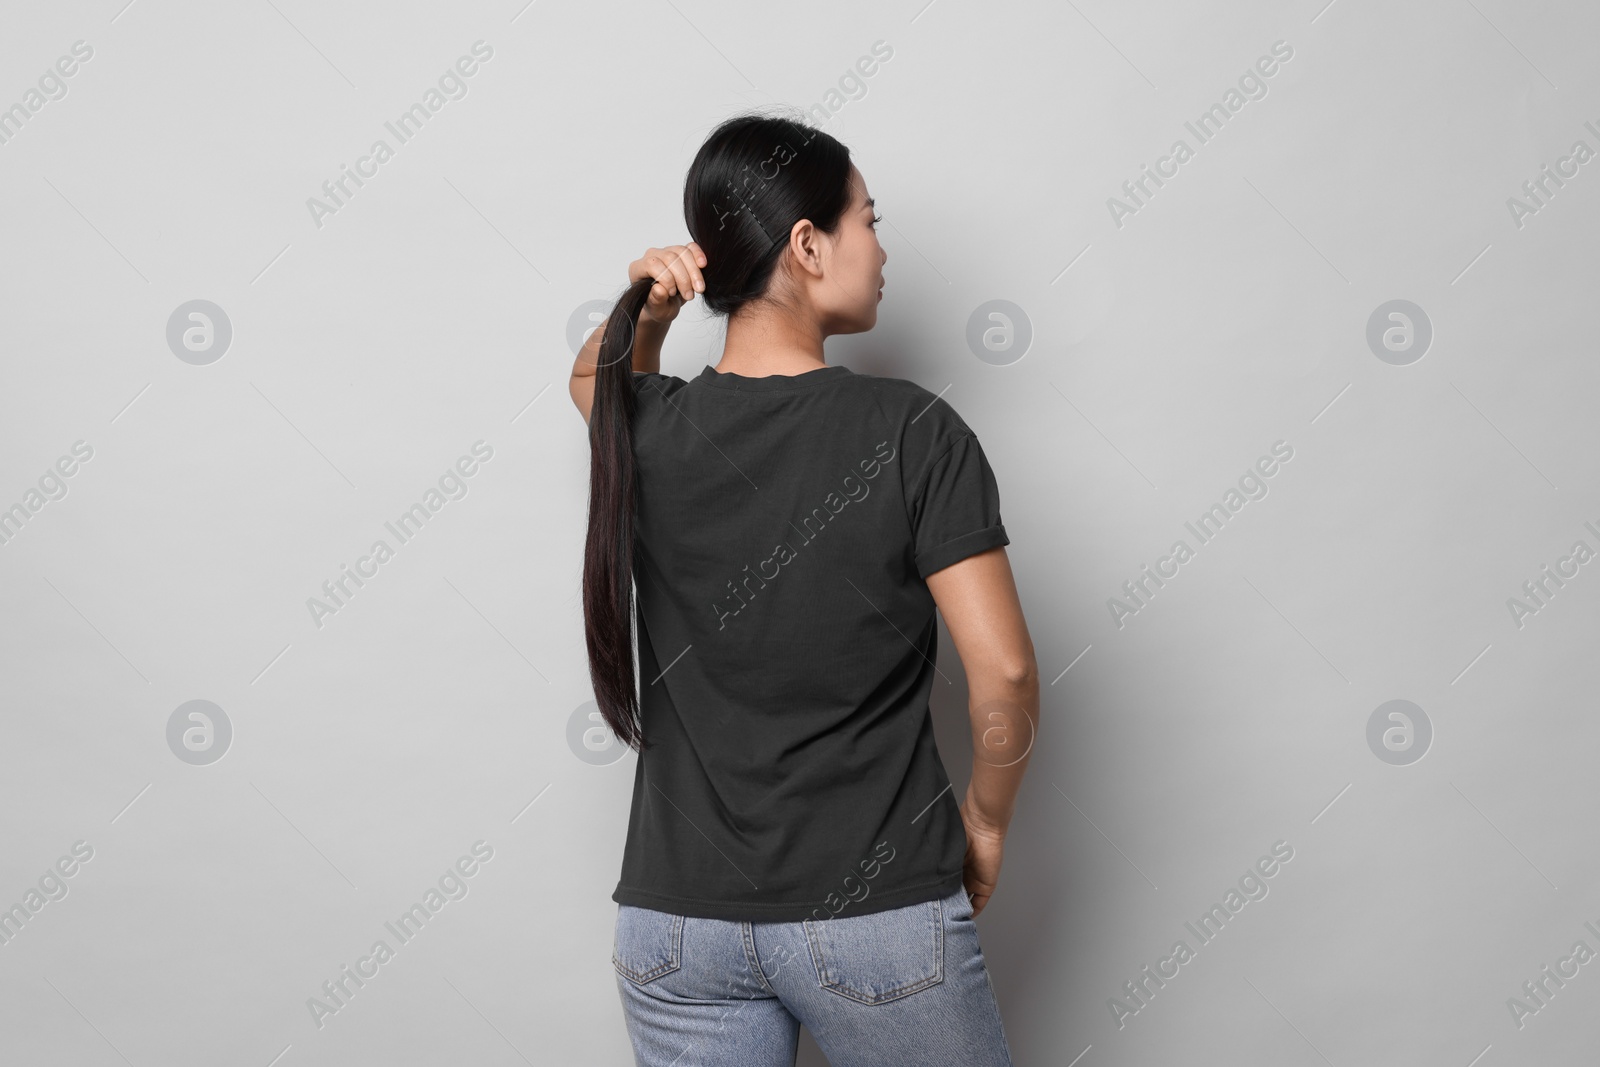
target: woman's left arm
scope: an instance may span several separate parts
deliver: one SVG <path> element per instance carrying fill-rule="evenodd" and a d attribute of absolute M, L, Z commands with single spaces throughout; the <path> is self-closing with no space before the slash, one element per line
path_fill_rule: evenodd
<path fill-rule="evenodd" d="M 696 243 L 685 246 L 676 245 L 661 249 L 652 248 L 628 266 L 629 285 L 650 276 L 656 280 L 640 313 L 631 348 L 632 371 L 659 373 L 661 348 L 670 324 L 684 303 L 692 299 L 695 292 L 705 290 L 701 270 L 706 258 Z M 587 423 L 590 416 L 604 330 L 603 326 L 592 331 L 576 358 L 569 382 L 569 393 Z"/>
<path fill-rule="evenodd" d="M 632 350 L 632 369 L 637 372 L 659 372 L 661 347 L 671 323 L 654 320 L 647 308 L 642 310 L 635 332 Z M 593 378 L 598 372 L 599 351 L 604 331 L 603 325 L 593 330 L 581 349 L 572 369 L 572 378 Z"/>

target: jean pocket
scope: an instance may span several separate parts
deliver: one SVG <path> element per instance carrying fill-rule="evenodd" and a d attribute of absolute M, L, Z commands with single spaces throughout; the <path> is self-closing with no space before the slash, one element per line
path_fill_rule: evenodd
<path fill-rule="evenodd" d="M 644 985 L 680 968 L 684 916 L 627 905 L 619 905 L 615 929 L 613 963 L 617 972 L 637 984 Z"/>
<path fill-rule="evenodd" d="M 860 916 L 803 921 L 818 981 L 821 988 L 868 1006 L 891 1002 L 943 981 L 943 903 L 935 900 Z"/>

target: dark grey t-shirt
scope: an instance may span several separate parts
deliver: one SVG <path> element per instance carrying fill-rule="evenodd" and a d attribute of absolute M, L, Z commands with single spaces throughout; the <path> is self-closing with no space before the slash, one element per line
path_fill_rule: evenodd
<path fill-rule="evenodd" d="M 655 373 L 634 373 L 639 497 L 636 526 L 641 712 L 647 747 L 638 760 L 621 876 L 613 901 L 696 917 L 775 922 L 865 914 L 943 897 L 961 886 L 966 837 L 953 790 L 936 749 L 928 705 L 938 647 L 935 608 L 925 577 L 970 555 L 1010 543 L 1001 521 L 997 483 L 975 435 L 948 403 L 911 381 L 858 374 L 839 364 L 795 376 L 744 377 L 707 367 L 693 380 Z"/>

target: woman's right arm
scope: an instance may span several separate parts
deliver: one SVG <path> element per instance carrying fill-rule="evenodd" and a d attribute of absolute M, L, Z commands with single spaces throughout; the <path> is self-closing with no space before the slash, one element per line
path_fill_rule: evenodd
<path fill-rule="evenodd" d="M 1005 834 L 1038 732 L 1040 693 L 1036 658 L 1004 546 L 971 555 L 926 577 L 926 582 L 951 635 L 967 676 L 973 737 L 973 767 L 962 813 L 969 840 L 965 879 L 977 915 L 997 884 Z"/>

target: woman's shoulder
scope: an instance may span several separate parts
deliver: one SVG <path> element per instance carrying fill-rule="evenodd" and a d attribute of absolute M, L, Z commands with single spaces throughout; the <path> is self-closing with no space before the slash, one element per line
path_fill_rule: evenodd
<path fill-rule="evenodd" d="M 856 377 L 873 392 L 886 418 L 892 423 L 926 439 L 941 440 L 973 432 L 948 399 L 950 387 L 936 392 L 910 379 L 857 373 Z"/>
<path fill-rule="evenodd" d="M 686 387 L 689 383 L 679 376 L 655 372 L 643 372 L 635 370 L 632 374 L 633 388 L 636 396 L 668 396 Z"/>

